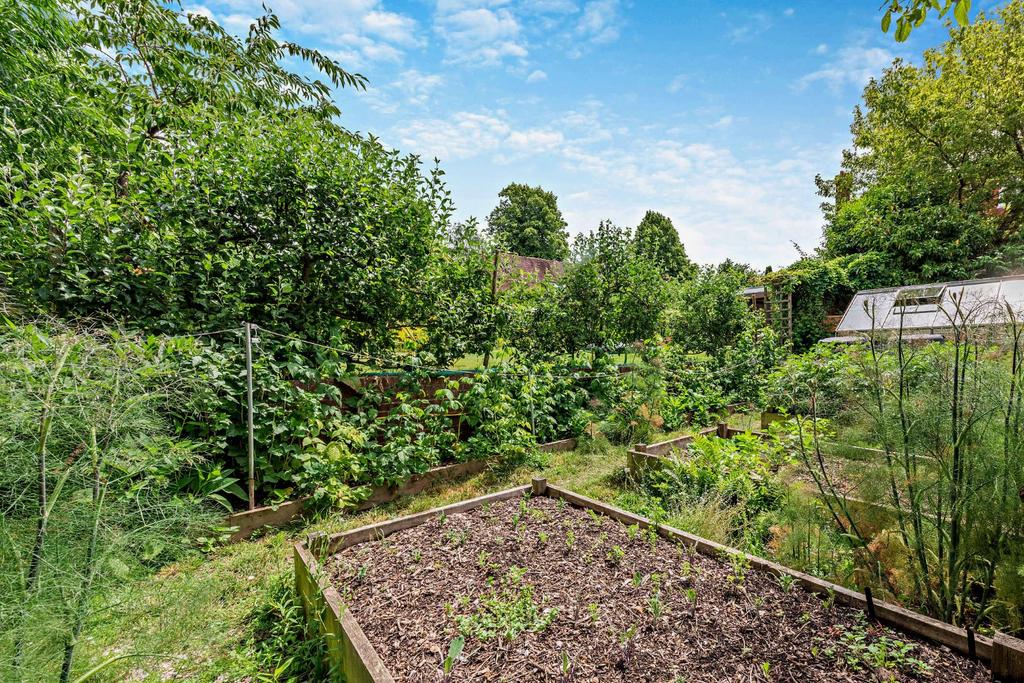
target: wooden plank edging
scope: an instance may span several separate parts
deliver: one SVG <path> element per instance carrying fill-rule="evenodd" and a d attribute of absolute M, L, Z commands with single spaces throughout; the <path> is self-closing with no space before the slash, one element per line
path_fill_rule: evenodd
<path fill-rule="evenodd" d="M 723 554 L 739 554 L 744 556 L 753 567 L 777 576 L 787 575 L 794 577 L 802 588 L 818 595 L 834 595 L 837 601 L 849 607 L 867 609 L 867 600 L 863 594 L 782 565 L 694 535 L 666 525 L 659 525 L 646 518 L 553 485 L 545 485 L 545 495 L 560 498 L 578 507 L 591 509 L 626 524 L 636 524 L 645 529 L 654 527 L 660 535 L 668 539 L 682 542 L 704 555 L 719 557 Z M 946 646 L 968 656 L 967 631 L 891 603 L 875 600 L 874 605 L 877 619 L 900 630 Z M 996 638 L 992 639 L 980 635 L 976 635 L 976 654 L 979 659 L 993 666 L 993 675 L 999 674 L 1004 683 L 1016 682 L 1024 679 L 1024 641 L 997 632 Z M 1010 662 L 1009 669 L 1000 672 L 996 667 L 1004 660 Z M 993 656 L 996 649 L 1000 651 L 1002 660 Z M 994 647 L 995 639 L 1001 644 L 998 648 Z"/>
<path fill-rule="evenodd" d="M 345 607 L 339 593 L 323 576 L 319 564 L 302 542 L 294 545 L 296 573 L 296 588 L 302 603 L 307 622 L 307 627 L 326 639 L 328 661 L 332 678 L 350 683 L 394 683 L 394 679 L 365 635 L 357 621 Z"/>
<path fill-rule="evenodd" d="M 413 475 L 403 486 L 382 486 L 374 487 L 369 497 L 351 508 L 356 512 L 363 511 L 403 496 L 419 493 L 435 483 L 446 479 L 472 475 L 482 471 L 489 465 L 487 460 L 473 460 L 434 468 L 418 475 Z M 284 525 L 300 516 L 305 510 L 311 497 L 306 496 L 292 501 L 288 501 L 275 506 L 267 506 L 231 514 L 222 521 L 225 526 L 238 527 L 229 539 L 229 543 L 243 540 L 262 527 Z"/>

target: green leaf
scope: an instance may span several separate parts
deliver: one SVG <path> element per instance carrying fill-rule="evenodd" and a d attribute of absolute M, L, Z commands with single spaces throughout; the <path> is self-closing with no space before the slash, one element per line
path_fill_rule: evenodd
<path fill-rule="evenodd" d="M 966 25 L 969 21 L 969 15 L 971 3 L 970 0 L 956 0 L 954 8 L 954 17 L 959 25 L 962 26 Z"/>
<path fill-rule="evenodd" d="M 884 33 L 888 33 L 891 23 L 892 16 L 892 12 L 890 8 L 885 14 L 882 19 L 881 24 L 881 28 Z"/>

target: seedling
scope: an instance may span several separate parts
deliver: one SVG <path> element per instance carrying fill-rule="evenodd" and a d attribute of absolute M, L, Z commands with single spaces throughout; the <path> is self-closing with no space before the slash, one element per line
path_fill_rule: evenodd
<path fill-rule="evenodd" d="M 616 545 L 609 549 L 607 554 L 609 562 L 616 565 L 620 563 L 623 558 L 625 553 L 621 547 Z"/>
<path fill-rule="evenodd" d="M 620 635 L 619 639 L 622 652 L 622 664 L 624 670 L 629 670 L 632 666 L 633 658 L 635 650 L 636 625 L 632 625 Z"/>
<path fill-rule="evenodd" d="M 575 672 L 576 668 L 575 663 L 571 661 L 567 653 L 562 651 L 561 657 L 559 683 L 573 683 L 575 680 Z"/>
<path fill-rule="evenodd" d="M 439 513 L 437 518 L 440 525 L 444 525 L 447 521 L 447 514 L 443 511 Z"/>
<path fill-rule="evenodd" d="M 789 574 L 782 574 L 778 576 L 778 583 L 784 592 L 791 592 L 796 583 L 796 578 Z"/>
<path fill-rule="evenodd" d="M 635 587 L 639 587 L 644 581 L 646 577 L 643 573 L 639 572 L 634 572 L 632 579 L 632 585 Z"/>
<path fill-rule="evenodd" d="M 627 538 L 631 541 L 636 540 L 640 532 L 640 528 L 638 524 L 634 524 L 626 527 Z"/>
<path fill-rule="evenodd" d="M 539 531 L 537 535 L 539 545 L 546 545 L 548 541 L 549 537 L 548 533 L 543 531 Z"/>
<path fill-rule="evenodd" d="M 478 567 L 485 571 L 489 571 L 491 567 L 489 560 L 491 556 L 491 554 L 484 550 L 481 550 L 478 555 L 477 559 Z"/>
<path fill-rule="evenodd" d="M 565 543 L 567 551 L 571 551 L 575 548 L 576 542 L 576 538 L 573 529 L 567 529 L 565 537 Z"/>
<path fill-rule="evenodd" d="M 601 527 L 603 523 L 603 517 L 599 514 L 593 510 L 588 508 L 586 511 L 591 520 L 597 527 Z"/>
<path fill-rule="evenodd" d="M 442 668 L 443 672 L 442 681 L 446 683 L 450 680 L 453 668 L 465 645 L 465 637 L 459 636 L 452 640 L 449 646 L 447 655 L 442 663 Z"/>
<path fill-rule="evenodd" d="M 760 667 L 762 674 L 766 680 L 771 680 L 770 675 L 771 666 L 769 662 L 762 662 Z"/>
<path fill-rule="evenodd" d="M 420 563 L 422 559 L 422 552 L 418 549 L 414 549 L 411 554 L 411 558 L 413 563 Z"/>
<path fill-rule="evenodd" d="M 736 552 L 737 553 L 727 553 L 731 571 L 727 578 L 732 583 L 738 586 L 742 586 L 750 567 L 750 561 L 744 554 Z"/>
<path fill-rule="evenodd" d="M 659 587 L 655 586 L 651 594 L 648 605 L 649 612 L 654 620 L 656 621 L 660 620 L 664 613 L 665 607 L 661 597 L 661 592 Z"/>
<path fill-rule="evenodd" d="M 656 550 L 657 546 L 658 538 L 659 538 L 656 526 L 653 525 L 648 527 L 646 531 L 648 543 L 652 551 Z"/>
<path fill-rule="evenodd" d="M 590 618 L 592 624 L 596 624 L 599 619 L 599 605 L 596 603 L 590 603 L 588 606 L 588 611 Z"/>
<path fill-rule="evenodd" d="M 841 635 L 840 644 L 845 648 L 844 659 L 854 669 L 866 668 L 869 672 L 881 669 L 890 670 L 901 670 L 915 675 L 926 674 L 932 669 L 929 665 L 917 658 L 910 656 L 916 645 L 882 635 L 874 638 L 869 638 L 867 631 L 864 615 L 860 613 L 856 624 Z"/>
<path fill-rule="evenodd" d="M 481 607 L 475 614 L 455 616 L 455 620 L 462 635 L 484 640 L 500 637 L 506 640 L 513 640 L 524 632 L 538 632 L 547 628 L 557 616 L 557 609 L 553 608 L 541 610 L 533 597 L 533 586 L 520 583 L 525 570 L 512 568 L 501 589 L 493 589 L 480 599 Z"/>

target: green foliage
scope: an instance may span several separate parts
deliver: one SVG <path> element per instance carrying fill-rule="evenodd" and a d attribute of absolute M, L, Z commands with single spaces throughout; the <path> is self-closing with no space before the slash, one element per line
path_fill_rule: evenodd
<path fill-rule="evenodd" d="M 616 226 L 609 221 L 602 221 L 595 232 L 578 236 L 574 245 L 574 262 L 554 286 L 545 304 L 554 308 L 552 333 L 556 336 L 551 347 L 571 354 L 590 348 L 602 349 L 649 339 L 656 333 L 667 298 L 666 286 L 655 264 L 635 252 L 629 230 Z"/>
<path fill-rule="evenodd" d="M 224 481 L 191 493 L 183 490 L 179 480 L 205 460 L 202 445 L 180 438 L 170 417 L 172 406 L 187 406 L 196 382 L 178 375 L 162 341 L 118 334 L 77 330 L 48 322 L 20 327 L 8 323 L 0 336 L 0 454 L 5 466 L 0 473 L 0 588 L 6 597 L 0 610 L 0 676 L 6 680 L 56 680 L 63 666 L 69 675 L 87 668 L 72 661 L 76 644 L 88 634 L 93 614 L 110 606 L 113 589 L 163 564 L 189 554 L 198 535 L 208 533 L 220 512 L 206 501 L 225 489 Z M 171 342 L 187 349 L 189 340 Z"/>
<path fill-rule="evenodd" d="M 915 644 L 891 638 L 886 635 L 869 635 L 867 626 L 863 613 L 858 613 L 858 620 L 852 628 L 844 629 L 840 637 L 838 650 L 835 654 L 844 658 L 847 663 L 855 669 L 865 668 L 870 671 L 901 671 L 917 675 L 927 676 L 931 670 L 930 665 L 910 655 L 915 649 Z"/>
<path fill-rule="evenodd" d="M 740 294 L 745 284 L 745 276 L 734 269 L 718 270 L 703 267 L 692 280 L 682 282 L 674 291 L 672 306 L 668 313 L 668 330 L 674 342 L 695 353 L 703 353 L 720 358 L 726 348 L 732 345 L 744 327 L 744 322 L 749 313 L 747 304 Z"/>
<path fill-rule="evenodd" d="M 813 347 L 807 352 L 790 356 L 767 376 L 761 396 L 761 404 L 765 409 L 795 415 L 816 415 L 820 417 L 833 417 L 843 409 L 848 396 L 852 369 L 847 349 L 827 344 L 821 344 Z"/>
<path fill-rule="evenodd" d="M 660 404 L 665 430 L 673 431 L 688 425 L 702 426 L 712 423 L 728 402 L 724 392 L 719 383 L 718 362 L 705 356 L 695 356 L 688 354 L 682 346 L 673 344 L 666 348 L 661 357 L 665 373 L 666 395 Z"/>
<path fill-rule="evenodd" d="M 825 316 L 843 312 L 854 292 L 850 286 L 842 261 L 832 261 L 817 257 L 805 257 L 784 269 L 765 275 L 764 280 L 770 296 L 777 298 L 792 294 L 792 335 L 790 340 L 793 349 L 799 351 L 806 349 L 830 334 L 825 324 Z M 781 315 L 772 320 L 778 335 L 787 337 L 788 331 L 781 328 L 784 321 Z"/>
<path fill-rule="evenodd" d="M 716 437 L 697 437 L 690 445 L 687 453 L 668 460 L 665 465 L 646 474 L 642 486 L 670 510 L 701 501 L 713 501 L 731 511 L 731 533 L 750 547 L 763 548 L 768 530 L 765 521 L 782 506 L 784 490 L 775 473 L 779 467 L 791 460 L 783 437 L 774 437 L 766 442 L 748 434 L 742 434 L 730 439 L 720 439 Z"/>
<path fill-rule="evenodd" d="M 881 20 L 881 27 L 883 32 L 888 33 L 894 16 L 896 20 L 896 27 L 894 35 L 898 42 L 904 42 L 909 36 L 913 29 L 924 23 L 930 13 L 934 11 L 938 18 L 946 17 L 951 8 L 957 24 L 964 27 L 969 21 L 969 16 L 972 0 L 889 0 L 881 6 L 887 9 Z"/>
<path fill-rule="evenodd" d="M 510 183 L 499 194 L 499 202 L 488 218 L 488 234 L 500 248 L 522 256 L 559 260 L 567 259 L 569 253 L 566 223 L 557 205 L 557 198 L 553 193 L 543 190 L 540 186 L 534 187 L 519 183 Z"/>
<path fill-rule="evenodd" d="M 1024 2 L 1014 0 L 965 27 L 951 30 L 947 43 L 926 52 L 921 67 L 899 60 L 865 88 L 862 106 L 854 111 L 853 148 L 844 154 L 843 171 L 833 180 L 818 179 L 820 193 L 831 201 L 824 205 L 827 223 L 825 246 L 826 253 L 880 252 L 885 257 L 887 268 L 879 273 L 879 287 L 896 277 L 913 283 L 965 272 L 972 274 L 1005 272 L 1019 266 L 1024 168 L 1019 103 L 1024 94 L 1024 56 L 1018 48 L 1024 38 Z M 885 16 L 897 18 L 897 38 L 905 38 L 911 26 L 923 21 L 930 5 L 944 11 L 955 5 L 958 24 L 964 25 L 969 1 L 933 3 L 892 1 Z"/>
<path fill-rule="evenodd" d="M 825 251 L 832 256 L 849 256 L 873 253 L 885 256 L 885 266 L 877 270 L 867 286 L 874 287 L 970 278 L 978 272 L 977 258 L 990 251 L 997 232 L 996 222 L 973 207 L 967 208 L 949 203 L 946 196 L 933 194 L 936 190 L 918 177 L 874 184 L 859 197 L 841 205 L 825 228 Z"/>
<path fill-rule="evenodd" d="M 479 598 L 479 609 L 470 615 L 456 615 L 455 620 L 462 635 L 483 640 L 501 638 L 508 641 L 513 640 L 524 632 L 539 632 L 547 628 L 557 615 L 557 608 L 541 609 L 533 597 L 533 585 L 522 583 L 522 573 L 514 569 L 502 578 L 500 587 L 495 588 Z"/>
<path fill-rule="evenodd" d="M 774 330 L 765 326 L 764 318 L 759 314 L 746 317 L 744 327 L 731 346 L 726 349 L 723 358 L 723 366 L 719 371 L 721 382 L 728 394 L 730 403 L 749 403 L 758 401 L 769 372 L 773 370 L 782 359 L 784 351 Z"/>
<path fill-rule="evenodd" d="M 687 278 L 693 275 L 695 267 L 688 257 L 676 229 L 668 217 L 655 211 L 647 211 L 635 231 L 635 251 L 656 265 L 662 273 L 674 278 Z"/>
<path fill-rule="evenodd" d="M 616 377 L 615 400 L 611 405 L 606 418 L 600 425 L 600 429 L 613 444 L 629 444 L 647 441 L 662 426 L 663 422 L 659 414 L 660 404 L 664 395 L 664 380 L 660 369 L 649 355 L 635 365 L 631 372 L 621 374 Z"/>

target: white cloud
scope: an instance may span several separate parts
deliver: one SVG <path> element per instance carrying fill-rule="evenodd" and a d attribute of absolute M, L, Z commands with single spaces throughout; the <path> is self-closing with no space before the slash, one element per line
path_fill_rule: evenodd
<path fill-rule="evenodd" d="M 526 79 L 526 83 L 534 83 L 546 80 L 547 79 L 547 75 L 544 71 L 540 70 L 534 70 L 528 75 Z"/>
<path fill-rule="evenodd" d="M 558 147 L 564 140 L 563 134 L 559 131 L 540 129 L 531 129 L 523 131 L 512 131 L 505 142 L 511 148 L 534 153 L 549 151 Z"/>
<path fill-rule="evenodd" d="M 709 128 L 716 129 L 724 129 L 730 127 L 735 121 L 735 117 L 731 115 L 726 115 L 721 117 L 716 121 L 709 125 Z"/>
<path fill-rule="evenodd" d="M 446 42 L 446 62 L 486 66 L 500 64 L 507 57 L 523 59 L 527 56 L 528 50 L 520 34 L 520 25 L 509 9 L 501 8 L 495 10 L 485 7 L 462 8 L 452 13 L 440 14 L 435 18 L 435 30 Z"/>
<path fill-rule="evenodd" d="M 688 74 L 678 74 L 671 80 L 666 88 L 667 92 L 672 93 L 678 93 L 686 84 L 690 78 Z"/>
<path fill-rule="evenodd" d="M 890 65 L 896 56 L 888 50 L 880 47 L 852 46 L 842 48 L 837 52 L 836 57 L 817 70 L 803 76 L 794 85 L 798 91 L 820 82 L 834 91 L 838 91 L 845 86 L 863 87 L 870 78 L 880 76 L 883 70 Z"/>
<path fill-rule="evenodd" d="M 787 8 L 783 11 L 783 15 L 787 17 L 792 17 L 795 13 L 795 9 L 790 7 L 791 8 Z"/>
<path fill-rule="evenodd" d="M 821 43 L 815 47 L 814 52 L 815 54 L 822 55 L 827 54 L 829 50 L 829 47 L 827 43 Z"/>
<path fill-rule="evenodd" d="M 401 146 L 420 153 L 425 158 L 437 157 L 443 160 L 469 158 L 481 153 L 496 150 L 508 137 L 512 130 L 501 114 L 496 115 L 466 112 L 458 112 L 449 119 L 420 119 L 397 131 Z"/>
<path fill-rule="evenodd" d="M 577 23 L 576 33 L 584 39 L 596 44 L 602 44 L 612 42 L 619 38 L 621 18 L 619 14 L 619 0 L 591 0 L 584 5 L 582 13 Z"/>
<path fill-rule="evenodd" d="M 742 24 L 732 26 L 727 34 L 731 42 L 738 43 L 749 41 L 771 28 L 773 24 L 771 17 L 767 13 L 761 12 L 757 12 L 746 17 Z"/>
<path fill-rule="evenodd" d="M 356 68 L 372 62 L 401 60 L 405 50 L 425 46 L 418 23 L 412 18 L 403 14 L 384 10 L 380 0 L 284 0 L 269 4 L 288 30 L 307 42 L 311 40 L 321 41 L 321 51 L 330 52 L 347 68 Z M 255 17 L 264 13 L 262 0 L 223 0 L 214 6 L 228 8 L 214 18 L 233 34 L 244 35 Z"/>

